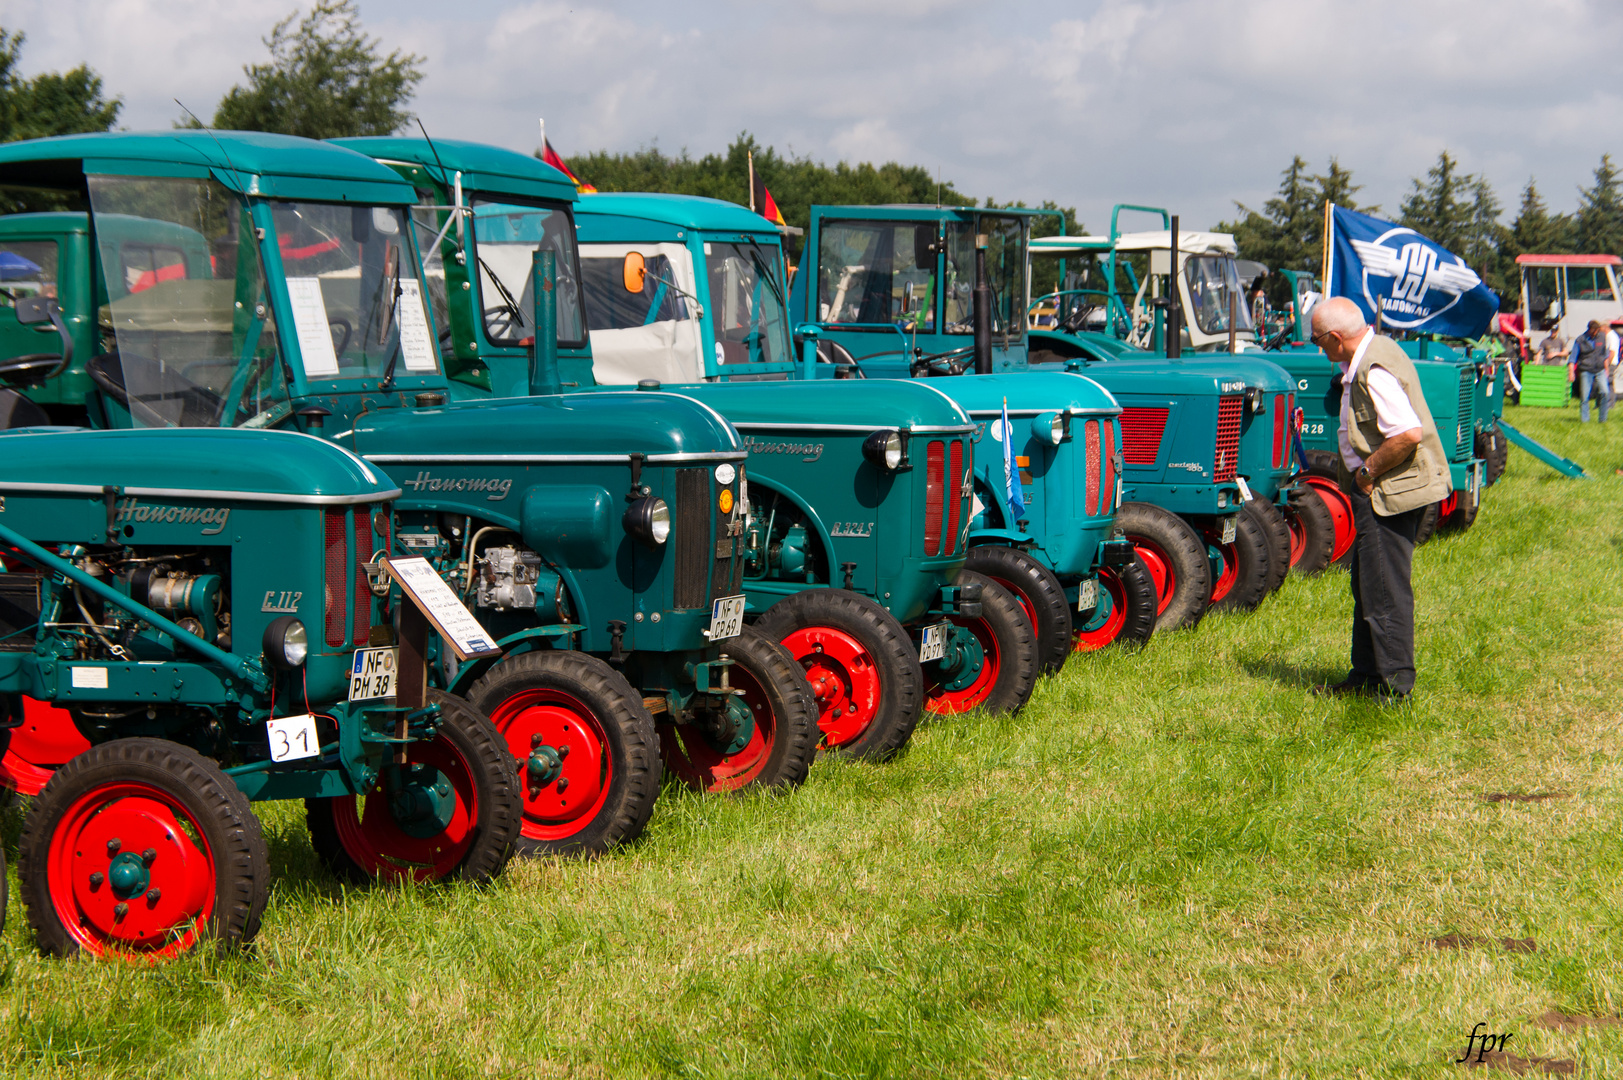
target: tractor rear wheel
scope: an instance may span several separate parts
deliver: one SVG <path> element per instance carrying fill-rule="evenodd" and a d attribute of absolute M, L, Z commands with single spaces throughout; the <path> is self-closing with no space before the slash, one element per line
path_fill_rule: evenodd
<path fill-rule="evenodd" d="M 1268 567 L 1266 593 L 1271 594 L 1280 588 L 1289 572 L 1291 552 L 1291 533 L 1283 515 L 1274 503 L 1254 497 L 1243 505 L 1243 513 L 1251 514 L 1263 532 L 1267 543 Z"/>
<path fill-rule="evenodd" d="M 970 549 L 965 566 L 997 583 L 1010 593 L 1020 605 L 1033 628 L 1038 650 L 1038 674 L 1056 673 L 1063 665 L 1071 650 L 1072 621 L 1070 607 L 1063 586 L 1052 570 L 1031 556 L 1014 548 L 999 546 L 977 546 Z"/>
<path fill-rule="evenodd" d="M 1480 492 L 1477 501 L 1473 505 L 1469 491 L 1452 493 L 1454 508 L 1445 516 L 1439 515 L 1437 527 L 1441 531 L 1462 532 L 1472 527 L 1481 507 Z"/>
<path fill-rule="evenodd" d="M 1141 560 L 1136 557 L 1129 563 L 1115 568 L 1101 567 L 1098 572 L 1100 593 L 1098 606 L 1084 617 L 1079 614 L 1074 629 L 1074 652 L 1092 652 L 1116 642 L 1132 645 L 1146 645 L 1155 632 L 1159 598 L 1153 580 Z"/>
<path fill-rule="evenodd" d="M 1493 485 L 1503 474 L 1508 463 L 1508 455 L 1509 441 L 1496 426 L 1486 431 L 1478 431 L 1474 437 L 1474 456 L 1481 458 L 1486 462 L 1483 487 Z"/>
<path fill-rule="evenodd" d="M 1306 456 L 1306 464 L 1309 475 L 1306 482 L 1320 495 L 1330 513 L 1335 527 L 1335 540 L 1331 556 L 1331 565 L 1350 566 L 1356 535 L 1356 530 L 1350 498 L 1339 486 L 1339 461 L 1336 454 L 1320 450 L 1309 450 Z"/>
<path fill-rule="evenodd" d="M 981 612 L 980 616 L 948 615 L 947 619 L 956 629 L 949 634 L 946 657 L 923 665 L 926 709 L 936 715 L 958 715 L 978 708 L 993 712 L 1016 712 L 1030 699 L 1037 673 L 1037 644 L 1031 624 L 1013 595 L 982 574 L 965 569 L 957 576 L 956 585 L 981 585 Z"/>
<path fill-rule="evenodd" d="M 1266 598 L 1269 578 L 1269 541 L 1263 526 L 1250 514 L 1242 512 L 1235 516 L 1235 538 L 1233 544 L 1224 544 L 1214 525 L 1204 529 L 1207 546 L 1222 559 L 1223 569 L 1214 583 L 1211 599 L 1213 608 L 1225 611 L 1252 611 Z"/>
<path fill-rule="evenodd" d="M 668 770 L 692 787 L 706 791 L 730 791 L 749 785 L 768 787 L 792 787 L 804 782 L 815 754 L 819 737 L 815 700 L 805 672 L 783 646 L 750 626 L 736 637 L 721 642 L 721 652 L 734 662 L 729 671 L 729 686 L 743 694 L 728 696 L 727 713 L 715 710 L 699 714 L 694 723 L 659 725 L 662 753 Z"/>
<path fill-rule="evenodd" d="M 1336 527 L 1334 517 L 1324 498 L 1309 486 L 1293 493 L 1285 510 L 1285 516 L 1292 535 L 1291 568 L 1294 572 L 1309 576 L 1319 574 L 1331 563 L 1336 539 Z"/>
<path fill-rule="evenodd" d="M 1116 525 L 1133 545 L 1157 591 L 1157 630 L 1162 631 L 1195 626 L 1204 614 L 1209 602 L 1212 586 L 1210 565 L 1204 542 L 1191 526 L 1169 511 L 1149 503 L 1127 502 L 1121 504 L 1116 516 Z"/>
<path fill-rule="evenodd" d="M 872 759 L 888 758 L 906 743 L 918 721 L 923 702 L 923 675 L 907 631 L 895 617 L 868 597 L 843 589 L 813 588 L 779 600 L 753 625 L 757 631 L 782 644 L 805 672 L 811 688 L 822 747 Z"/>
<path fill-rule="evenodd" d="M 126 738 L 97 745 L 64 764 L 42 788 L 25 819 L 17 857 L 22 896 L 40 950 L 63 957 L 78 952 L 149 962 L 169 959 L 209 941 L 224 950 L 244 945 L 256 935 L 269 892 L 268 856 L 260 825 L 241 790 L 212 762 L 186 746 L 156 738 Z"/>
<path fill-rule="evenodd" d="M 431 689 L 425 699 L 441 705 L 441 722 L 435 739 L 408 744 L 406 765 L 384 764 L 374 785 L 365 795 L 306 799 L 306 820 L 316 854 L 338 876 L 359 885 L 371 881 L 460 879 L 481 884 L 494 878 L 505 865 L 520 834 L 522 814 L 512 753 L 492 723 L 467 700 Z"/>
<path fill-rule="evenodd" d="M 641 697 L 620 674 L 599 658 L 567 650 L 540 650 L 509 656 L 484 673 L 466 693 L 474 707 L 488 716 L 505 743 L 510 767 L 517 762 L 516 784 L 523 815 L 515 852 L 526 857 L 551 854 L 595 856 L 637 838 L 652 813 L 660 789 L 661 769 L 655 723 Z"/>
<path fill-rule="evenodd" d="M 57 767 L 90 748 L 69 710 L 52 704 L 24 696 L 22 700 L 23 713 L 21 725 L 0 732 L 0 780 L 24 795 L 37 795 Z"/>

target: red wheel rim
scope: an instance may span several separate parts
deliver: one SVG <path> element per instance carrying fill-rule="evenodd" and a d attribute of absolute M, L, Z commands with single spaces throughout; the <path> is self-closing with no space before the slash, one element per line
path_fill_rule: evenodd
<path fill-rule="evenodd" d="M 882 689 L 878 666 L 867 650 L 853 637 L 840 630 L 823 626 L 811 626 L 795 630 L 783 639 L 782 644 L 801 664 L 811 685 L 818 708 L 818 724 L 825 746 L 836 747 L 856 741 L 876 718 Z"/>
<path fill-rule="evenodd" d="M 984 618 L 967 618 L 960 616 L 949 616 L 949 621 L 970 631 L 979 642 L 983 653 L 983 662 L 973 681 L 962 689 L 948 690 L 942 687 L 931 673 L 938 668 L 935 664 L 928 665 L 926 671 L 926 709 L 934 715 L 955 715 L 970 711 L 986 700 L 996 683 L 1000 669 L 1000 656 L 994 634 Z"/>
<path fill-rule="evenodd" d="M 71 804 L 50 838 L 46 866 L 48 894 L 58 919 L 82 949 L 94 955 L 151 961 L 165 960 L 191 949 L 207 931 L 219 888 L 212 853 L 197 822 L 183 805 L 167 792 L 146 783 L 122 782 L 100 786 Z"/>
<path fill-rule="evenodd" d="M 1208 533 L 1205 537 L 1209 552 L 1215 551 L 1223 563 L 1221 572 L 1215 575 L 1210 602 L 1214 604 L 1226 597 L 1236 584 L 1238 577 L 1238 557 L 1236 544 L 1222 544 L 1213 533 Z"/>
<path fill-rule="evenodd" d="M 24 697 L 24 722 L 10 731 L 0 758 L 0 781 L 25 795 L 37 795 L 57 767 L 90 748 L 66 709 Z"/>
<path fill-rule="evenodd" d="M 730 669 L 730 686 L 743 691 L 742 699 L 749 708 L 754 721 L 754 729 L 747 744 L 735 754 L 724 754 L 698 732 L 683 725 L 661 725 L 661 736 L 668 767 L 689 785 L 705 791 L 731 791 L 746 785 L 759 777 L 769 764 L 779 726 L 769 697 L 755 676 L 741 665 L 735 664 Z"/>
<path fill-rule="evenodd" d="M 1144 537 L 1128 535 L 1129 539 L 1133 545 L 1137 554 L 1143 561 L 1155 586 L 1157 595 L 1157 616 L 1163 614 L 1170 605 L 1177 588 L 1176 574 L 1171 560 L 1160 546 Z"/>
<path fill-rule="evenodd" d="M 1293 508 L 1287 506 L 1281 509 L 1289 531 L 1289 565 L 1294 568 L 1300 561 L 1306 549 L 1307 538 L 1305 526 Z"/>
<path fill-rule="evenodd" d="M 607 799 L 612 781 L 613 760 L 603 725 L 583 702 L 564 692 L 549 688 L 534 688 L 507 697 L 491 712 L 490 718 L 517 761 L 523 809 L 521 835 L 527 839 L 546 841 L 566 840 L 585 828 L 597 817 Z M 543 745 L 562 752 L 558 777 L 548 784 L 532 785 L 526 765 L 533 751 Z"/>
<path fill-rule="evenodd" d="M 1000 577 L 988 575 L 992 580 L 1010 593 L 1021 607 L 1035 633 L 1038 623 L 1035 607 L 1026 594 L 1015 583 Z"/>
<path fill-rule="evenodd" d="M 1334 544 L 1331 557 L 1332 561 L 1339 560 L 1351 549 L 1356 537 L 1356 532 L 1350 498 L 1335 485 L 1321 477 L 1309 477 L 1307 482 L 1319 495 L 1330 512 L 1334 526 Z"/>
<path fill-rule="evenodd" d="M 1101 601 L 1109 598 L 1110 610 L 1101 620 L 1095 612 L 1095 626 L 1091 621 L 1089 626 L 1073 633 L 1073 652 L 1089 652 L 1098 650 L 1116 641 L 1126 621 L 1126 599 L 1125 590 L 1118 575 L 1111 569 L 1101 568 L 1098 574 L 1101 590 Z"/>
<path fill-rule="evenodd" d="M 407 754 L 409 764 L 433 766 L 450 784 L 454 799 L 449 822 L 443 830 L 426 838 L 410 834 L 397 822 L 390 808 L 389 784 L 398 771 L 396 766 L 386 764 L 374 786 L 367 792 L 363 807 L 355 795 L 331 799 L 331 811 L 337 835 L 348 856 L 366 873 L 384 880 L 431 880 L 445 877 L 461 863 L 473 841 L 479 814 L 478 798 L 471 771 L 462 757 L 443 734 L 431 741 L 409 744 Z"/>

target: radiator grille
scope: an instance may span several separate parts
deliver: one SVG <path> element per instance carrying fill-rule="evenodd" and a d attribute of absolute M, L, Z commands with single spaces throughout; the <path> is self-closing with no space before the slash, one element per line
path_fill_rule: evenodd
<path fill-rule="evenodd" d="M 1231 481 L 1236 475 L 1239 438 L 1244 406 L 1243 396 L 1238 395 L 1220 397 L 1215 445 L 1214 482 Z"/>
<path fill-rule="evenodd" d="M 350 593 L 349 584 L 349 569 L 351 562 L 348 537 L 348 512 L 344 510 L 328 510 L 325 515 L 325 641 L 330 646 L 342 646 L 346 641 L 346 627 Z"/>
<path fill-rule="evenodd" d="M 1136 407 L 1124 407 L 1120 417 L 1122 451 L 1124 463 L 1135 465 L 1153 465 L 1157 459 L 1169 412 L 1168 408 Z"/>
<path fill-rule="evenodd" d="M 1469 458 L 1472 454 L 1474 429 L 1473 414 L 1475 403 L 1475 372 L 1473 367 L 1463 367 L 1460 372 L 1459 403 L 1455 452 L 1453 456 L 1457 459 Z"/>
<path fill-rule="evenodd" d="M 1100 478 L 1100 457 L 1101 441 L 1099 429 L 1100 421 L 1090 420 L 1085 425 L 1084 455 L 1085 459 L 1085 495 L 1082 512 L 1087 515 L 1098 514 L 1101 491 Z"/>
<path fill-rule="evenodd" d="M 927 445 L 926 462 L 925 552 L 926 556 L 940 555 L 944 502 L 944 477 L 945 455 L 944 444 L 940 441 L 932 441 Z"/>
<path fill-rule="evenodd" d="M 742 499 L 737 502 L 733 511 L 721 512 L 719 504 L 721 486 L 717 486 L 716 493 L 715 533 L 717 556 L 712 565 L 710 599 L 714 599 L 738 594 L 741 590 L 743 562 L 737 550 L 743 538 L 730 535 L 729 530 L 735 515 L 741 519 L 743 515 Z M 744 490 L 743 470 L 741 466 L 738 470 L 740 491 Z"/>
<path fill-rule="evenodd" d="M 943 493 L 947 516 L 946 532 L 944 544 L 947 554 L 954 554 L 957 550 L 960 524 L 964 501 L 962 491 L 964 484 L 963 455 L 963 441 L 955 440 L 950 443 L 950 462 Z"/>
<path fill-rule="evenodd" d="M 708 469 L 678 469 L 675 484 L 676 502 L 673 518 L 674 544 L 674 572 L 673 607 L 677 609 L 699 609 L 707 606 L 713 550 L 712 514 L 709 496 L 710 478 Z"/>

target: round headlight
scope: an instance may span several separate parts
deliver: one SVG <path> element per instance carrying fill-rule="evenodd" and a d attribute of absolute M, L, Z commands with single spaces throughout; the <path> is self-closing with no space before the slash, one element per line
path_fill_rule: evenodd
<path fill-rule="evenodd" d="M 1032 436 L 1040 442 L 1045 442 L 1051 445 L 1059 445 L 1064 438 L 1065 428 L 1064 417 L 1060 413 L 1046 412 L 1034 417 L 1031 426 Z"/>
<path fill-rule="evenodd" d="M 264 654 L 274 666 L 287 670 L 295 669 L 304 664 L 308 656 L 309 646 L 307 632 L 302 622 L 296 616 L 282 616 L 273 621 L 266 629 L 263 640 Z"/>
<path fill-rule="evenodd" d="M 627 509 L 623 518 L 624 528 L 633 535 L 650 544 L 661 545 L 668 540 L 671 529 L 670 511 L 662 498 L 645 496 L 634 501 Z"/>
<path fill-rule="evenodd" d="M 862 448 L 863 455 L 870 462 L 887 471 L 895 471 L 901 467 L 904 455 L 903 441 L 899 432 L 889 429 L 882 429 L 874 432 L 865 439 Z"/>

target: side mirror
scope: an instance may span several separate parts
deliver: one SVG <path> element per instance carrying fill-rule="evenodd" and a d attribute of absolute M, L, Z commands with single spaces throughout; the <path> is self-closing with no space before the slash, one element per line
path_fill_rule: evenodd
<path fill-rule="evenodd" d="M 642 293 L 647 272 L 644 256 L 637 252 L 629 252 L 624 258 L 622 270 L 624 288 L 629 293 Z"/>
<path fill-rule="evenodd" d="M 911 313 L 916 309 L 915 300 L 915 287 L 913 282 L 909 281 L 904 284 L 902 309 L 901 314 L 906 315 Z"/>
<path fill-rule="evenodd" d="M 41 296 L 31 296 L 19 299 L 15 303 L 16 320 L 22 325 L 36 325 L 55 322 L 53 314 L 60 318 L 60 307 L 56 298 Z"/>

